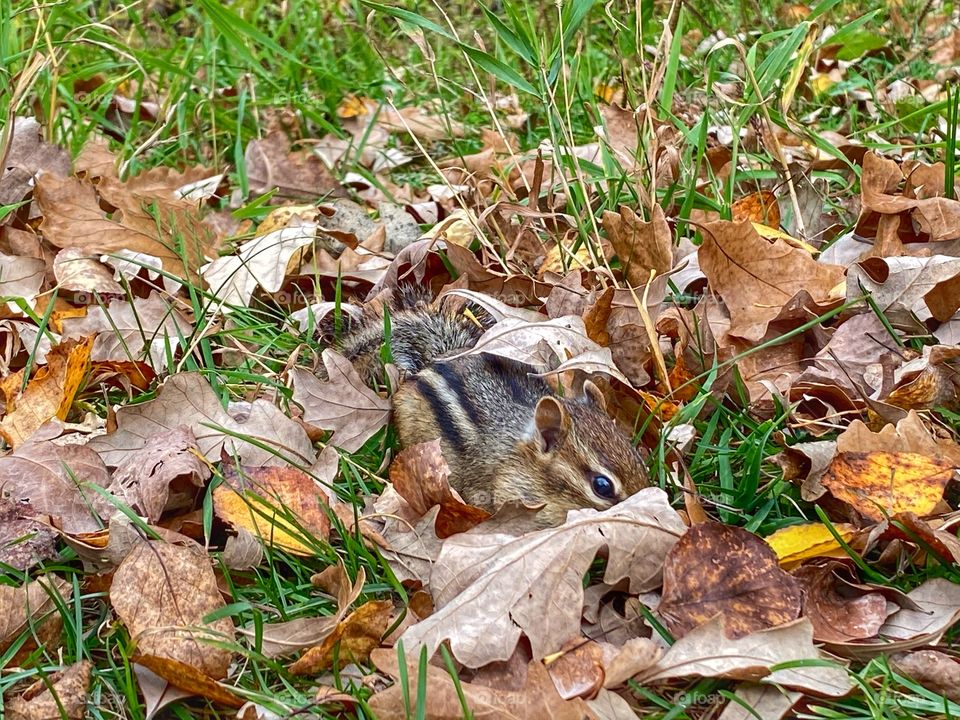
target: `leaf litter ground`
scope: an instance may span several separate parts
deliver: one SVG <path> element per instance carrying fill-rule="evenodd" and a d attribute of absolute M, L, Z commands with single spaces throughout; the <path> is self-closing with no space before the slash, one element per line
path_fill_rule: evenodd
<path fill-rule="evenodd" d="M 265 6 L 251 18 L 211 0 L 194 10 L 150 8 L 128 50 L 146 60 L 145 34 L 172 48 L 177 23 L 256 70 L 213 88 L 239 129 L 220 150 L 187 131 L 155 63 L 127 84 L 94 73 L 60 73 L 36 45 L 16 61 L 0 143 L 0 348 L 0 559 L 7 570 L 0 588 L 3 708 L 16 718 L 180 715 L 420 717 L 709 717 L 864 716 L 955 716 L 960 710 L 955 642 L 960 603 L 957 421 L 960 312 L 960 204 L 955 169 L 958 101 L 952 83 L 959 56 L 947 9 L 928 3 L 915 44 L 929 48 L 910 83 L 899 78 L 912 58 L 900 7 L 888 8 L 881 46 L 867 42 L 882 10 L 846 17 L 839 8 L 768 7 L 775 32 L 725 42 L 702 12 L 657 4 L 666 25 L 627 14 L 637 37 L 587 2 L 562 6 L 553 54 L 538 58 L 531 17 L 510 2 L 483 15 L 446 16 L 475 30 L 477 45 L 457 40 L 432 16 L 371 4 L 367 23 L 386 43 L 366 64 L 402 81 L 403 94 L 338 85 L 332 106 L 307 113 L 294 99 L 264 108 L 251 134 L 237 104 L 251 82 L 272 87 L 242 37 L 284 58 L 283 23 Z M 427 285 L 443 302 L 478 305 L 496 321 L 472 350 L 521 359 L 567 393 L 591 376 L 614 416 L 644 447 L 654 485 L 605 512 L 575 510 L 559 528 L 531 529 L 529 509 L 508 505 L 492 516 L 458 497 L 437 442 L 398 451 L 388 417 L 397 376 L 366 378 L 325 342 L 403 283 Z M 642 62 L 614 80 L 568 54 L 608 59 L 642 36 Z M 59 80 L 74 91 L 34 120 L 22 99 Z M 354 8 L 340 7 L 327 19 L 358 46 L 371 44 Z M 8 42 L 42 19 L 34 8 L 17 13 Z M 415 81 L 444 78 L 440 67 L 465 81 L 459 90 Z M 159 149 L 179 136 L 179 155 Z M 418 61 L 399 73 L 404 52 Z"/>

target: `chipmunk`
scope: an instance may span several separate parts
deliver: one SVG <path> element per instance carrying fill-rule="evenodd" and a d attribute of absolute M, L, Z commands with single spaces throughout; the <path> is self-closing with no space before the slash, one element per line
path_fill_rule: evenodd
<path fill-rule="evenodd" d="M 590 380 L 584 382 L 582 398 L 558 398 L 530 365 L 486 353 L 450 359 L 444 357 L 472 347 L 485 329 L 459 312 L 432 306 L 424 289 L 405 285 L 388 307 L 391 328 L 390 347 L 394 364 L 402 371 L 401 383 L 393 398 L 393 419 L 403 447 L 439 438 L 444 457 L 450 469 L 449 483 L 468 503 L 493 512 L 507 502 L 518 501 L 531 506 L 543 505 L 535 520 L 544 527 L 563 523 L 568 510 L 588 507 L 606 509 L 648 485 L 642 456 L 606 412 L 603 394 Z M 370 310 L 358 329 L 347 333 L 337 348 L 369 383 L 384 379 L 381 351 L 384 340 L 383 313 Z"/>

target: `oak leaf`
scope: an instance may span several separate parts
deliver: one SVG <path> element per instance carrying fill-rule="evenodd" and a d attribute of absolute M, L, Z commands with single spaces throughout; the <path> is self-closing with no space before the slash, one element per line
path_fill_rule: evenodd
<path fill-rule="evenodd" d="M 482 533 L 482 526 L 470 532 L 452 536 L 444 542 L 429 581 L 437 607 L 435 613 L 407 630 L 401 638 L 409 654 L 426 645 L 429 655 L 446 639 L 455 657 L 469 667 L 479 667 L 493 661 L 509 659 L 523 631 L 529 639 L 535 659 L 559 650 L 570 639 L 577 636 L 584 599 L 581 579 L 601 547 L 607 546 L 609 558 L 603 581 L 612 584 L 628 577 L 632 593 L 651 589 L 659 585 L 663 558 L 686 527 L 658 488 L 647 488 L 606 511 L 586 510 L 571 511 L 564 525 L 515 537 L 502 533 Z"/>
<path fill-rule="evenodd" d="M 775 319 L 805 321 L 813 314 L 819 314 L 837 305 L 843 298 L 836 290 L 844 280 L 844 267 L 819 263 L 811 258 L 808 252 L 791 247 L 781 239 L 769 242 L 761 238 L 749 222 L 736 223 L 717 221 L 705 225 L 703 243 L 698 254 L 700 266 L 713 290 L 721 296 L 729 310 L 731 321 L 730 333 L 749 341 L 759 341 L 765 334 L 769 323 Z"/>
<path fill-rule="evenodd" d="M 247 466 L 280 465 L 292 462 L 310 466 L 316 457 L 311 442 L 302 427 L 265 399 L 230 403 L 226 410 L 206 379 L 200 373 L 180 373 L 169 377 L 160 388 L 155 399 L 138 405 L 120 407 L 116 414 L 118 427 L 114 432 L 94 439 L 87 445 L 97 451 L 108 465 L 117 466 L 126 458 L 127 453 L 144 447 L 150 437 L 186 425 L 193 430 L 199 450 L 212 462 L 218 461 L 222 451 L 238 456 L 241 463 Z"/>
<path fill-rule="evenodd" d="M 604 212 L 602 222 L 611 244 L 619 260 L 621 268 L 629 284 L 635 287 L 645 285 L 650 281 L 651 269 L 658 275 L 664 275 L 673 267 L 673 252 L 672 234 L 665 218 L 662 208 L 658 205 L 654 205 L 651 221 L 647 222 L 638 217 L 632 209 L 626 206 L 620 206 L 619 214 L 608 211 Z"/>
<path fill-rule="evenodd" d="M 303 368 L 294 368 L 291 372 L 291 382 L 293 386 L 293 400 L 304 408 L 303 422 L 320 429 L 333 431 L 332 444 L 351 453 L 359 450 L 367 440 L 387 424 L 392 405 L 391 400 L 382 397 L 366 386 L 355 368 L 345 357 L 327 348 L 322 355 L 328 378 L 325 382 Z"/>
<path fill-rule="evenodd" d="M 839 573 L 849 573 L 849 567 L 836 561 L 821 565 L 807 565 L 794 571 L 793 576 L 800 581 L 803 588 L 802 615 L 811 621 L 815 639 L 820 642 L 846 642 L 874 637 L 887 618 L 887 599 L 878 592 L 853 592 L 849 584 L 841 582 Z"/>

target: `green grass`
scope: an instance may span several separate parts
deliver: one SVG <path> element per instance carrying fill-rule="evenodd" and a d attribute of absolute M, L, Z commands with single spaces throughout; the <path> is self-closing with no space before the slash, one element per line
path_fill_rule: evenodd
<path fill-rule="evenodd" d="M 229 172 L 232 187 L 247 188 L 243 149 L 286 112 L 302 137 L 343 136 L 336 110 L 349 93 L 406 106 L 437 98 L 453 120 L 467 124 L 468 137 L 431 147 L 405 146 L 441 159 L 478 150 L 480 128 L 496 126 L 487 106 L 490 89 L 517 93 L 531 120 L 515 134 L 524 151 L 548 139 L 555 147 L 592 141 L 600 117 L 595 86 L 619 82 L 630 106 L 653 100 L 661 117 L 684 138 L 677 179 L 652 191 L 657 200 L 677 207 L 678 232 L 696 238 L 696 225 L 685 222 L 697 208 L 728 212 L 733 200 L 774 174 L 772 148 L 740 145 L 739 134 L 762 116 L 828 151 L 823 130 L 842 130 L 869 146 L 886 147 L 878 138 L 911 137 L 929 160 L 948 158 L 949 177 L 954 177 L 954 142 L 930 142 L 928 130 L 942 117 L 957 125 L 957 90 L 947 102 L 907 102 L 869 112 L 850 93 L 870 90 L 905 63 L 915 78 L 934 74 L 913 38 L 896 34 L 886 4 L 874 1 L 854 12 L 849 3 L 827 0 L 800 24 L 779 21 L 775 3 L 689 4 L 668 17 L 675 33 L 647 66 L 638 59 L 642 46 L 657 44 L 670 6 L 645 2 L 605 13 L 603 3 L 578 0 L 562 3 L 503 0 L 494 12 L 464 1 L 447 4 L 292 0 L 282 5 L 264 0 L 134 3 L 127 6 L 93 0 L 46 3 L 0 0 L 0 123 L 26 113 L 40 118 L 48 138 L 76 155 L 92 136 L 107 136 L 129 175 L 150 167 L 203 164 Z M 708 394 L 715 374 L 699 378 L 704 388 L 674 419 L 697 427 L 699 440 L 687 466 L 714 517 L 764 535 L 817 514 L 767 458 L 789 443 L 809 439 L 789 429 L 783 408 L 763 422 L 747 412 L 736 381 L 720 400 Z M 145 718 L 130 660 L 130 637 L 113 619 L 104 592 L 89 590 L 76 552 L 66 549 L 43 570 L 58 572 L 72 582 L 72 593 L 57 611 L 64 623 L 64 644 L 58 651 L 40 647 L 21 668 L 0 672 L 2 693 L 83 657 L 94 661 L 93 717 Z M 261 566 L 244 574 L 218 567 L 235 600 L 225 611 L 238 627 L 331 613 L 332 604 L 312 591 L 310 576 L 340 558 L 353 578 L 362 567 L 368 579 L 361 598 L 406 597 L 386 563 L 343 527 L 310 560 L 270 550 Z M 283 329 L 290 306 L 262 303 L 232 310 L 230 327 L 199 326 L 181 369 L 201 371 L 224 400 L 243 398 L 251 388 L 268 387 L 290 400 L 280 375 L 294 350 L 308 363 L 321 349 L 317 342 Z M 929 691 L 897 675 L 881 657 L 857 668 L 858 692 L 843 701 L 814 700 L 798 712 L 804 718 L 949 717 L 953 711 Z M 565 186 L 569 215 L 578 219 L 578 241 L 594 250 L 602 211 L 640 202 L 640 190 L 650 194 L 652 170 L 642 149 L 639 184 L 607 149 L 599 165 L 562 157 L 577 179 Z M 245 696 L 282 715 L 306 708 L 322 717 L 340 716 L 311 706 L 313 679 L 292 677 L 283 665 L 238 642 L 234 648 L 242 668 L 231 677 Z M 789 108 L 778 103 L 813 23 L 847 25 L 836 37 L 853 63 L 843 81 L 819 93 L 799 81 Z M 646 718 L 700 718 L 704 699 L 721 697 L 733 684 L 703 680 L 681 690 L 633 688 Z M 357 504 L 381 488 L 375 472 L 396 440 L 384 431 L 352 458 L 342 458 L 336 491 Z M 753 168 L 697 187 L 715 126 L 731 126 L 734 161 L 749 160 Z M 944 567 L 906 567 L 889 583 L 907 589 L 936 574 L 960 582 L 960 570 Z M 393 182 L 424 186 L 441 181 L 433 164 L 422 159 L 393 173 Z M 858 193 L 857 183 L 835 172 L 821 172 L 835 202 Z M 219 715 L 223 710 L 195 699 L 167 711 L 176 718 Z M 671 487 L 663 444 L 651 450 L 651 474 L 662 486 Z M 129 400 L 120 394 L 89 398 L 88 405 L 104 416 L 110 403 L 148 401 L 149 391 Z M 240 342 L 250 352 L 233 368 L 218 362 L 216 351 Z M 749 27 L 739 46 L 711 41 L 698 53 L 697 42 L 720 30 L 732 36 Z M 267 212 L 261 198 L 247 197 L 237 215 L 260 219 Z M 212 299 L 201 287 L 187 288 L 198 317 Z M 214 533 L 210 494 L 204 502 L 205 527 L 214 546 L 224 539 Z M 725 102 L 716 90 L 741 80 L 742 97 Z M 336 171 L 370 174 L 356 162 L 358 147 Z M 880 37 L 890 52 L 865 55 L 868 37 Z M 689 119 L 672 114 L 674 98 L 696 108 Z M 0 658 L 2 668 L 34 632 L 32 628 Z M 131 99 L 134 113 L 116 113 L 114 95 Z M 640 127 L 641 149 L 654 144 L 653 127 Z M 3 584 L 21 584 L 27 577 L 11 569 L 3 574 Z M 908 1 L 899 11 L 909 18 L 922 4 Z M 943 420 L 956 431 L 957 416 L 944 411 Z M 423 711 L 419 699 L 410 697 L 411 715 Z M 361 702 L 352 717 L 368 717 Z"/>

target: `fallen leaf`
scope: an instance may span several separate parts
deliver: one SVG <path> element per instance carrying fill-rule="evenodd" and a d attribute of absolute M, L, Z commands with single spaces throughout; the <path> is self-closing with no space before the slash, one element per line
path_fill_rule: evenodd
<path fill-rule="evenodd" d="M 839 304 L 842 298 L 835 291 L 844 280 L 844 267 L 816 262 L 804 251 L 791 247 L 780 238 L 771 243 L 760 237 L 748 222 L 735 223 L 716 221 L 705 226 L 704 240 L 698 254 L 700 267 L 708 279 L 710 287 L 722 297 L 729 311 L 731 320 L 730 333 L 749 341 L 758 341 L 765 335 L 769 323 L 776 319 L 803 322 Z"/>
<path fill-rule="evenodd" d="M 935 694 L 941 695 L 955 703 L 960 703 L 960 663 L 954 657 L 938 651 L 929 649 L 894 656 L 891 660 L 892 668 L 900 674 L 909 677 Z"/>
<path fill-rule="evenodd" d="M 382 638 L 387 629 L 393 610 L 393 604 L 390 600 L 370 601 L 360 606 L 346 617 L 321 644 L 310 648 L 295 662 L 289 668 L 290 672 L 296 675 L 315 675 L 327 668 L 332 666 L 335 658 L 340 662 L 366 662 L 373 650 L 379 647 Z"/>
<path fill-rule="evenodd" d="M 166 271 L 176 278 L 192 278 L 206 256 L 215 254 L 215 242 L 211 231 L 201 223 L 193 202 L 150 198 L 156 208 L 155 215 L 144 211 L 139 199 L 130 202 L 129 207 L 118 210 L 109 219 L 100 207 L 94 185 L 87 180 L 44 174 L 38 178 L 34 193 L 34 202 L 43 218 L 40 229 L 45 239 L 58 248 L 78 247 L 90 256 L 115 254 L 121 251 L 131 251 L 158 258 Z"/>
<path fill-rule="evenodd" d="M 35 431 L 52 418 L 66 419 L 68 413 L 90 367 L 90 353 L 94 338 L 89 337 L 78 341 L 66 340 L 57 345 L 47 354 L 45 366 L 40 367 L 19 395 L 12 397 L 7 394 L 7 413 L 0 421 L 0 434 L 13 448 L 22 445 Z"/>
<path fill-rule="evenodd" d="M 291 151 L 288 142 L 281 132 L 275 130 L 262 139 L 251 140 L 247 146 L 244 156 L 250 191 L 260 195 L 276 188 L 280 197 L 313 200 L 328 193 L 341 191 L 340 186 L 319 156 L 309 151 Z"/>
<path fill-rule="evenodd" d="M 820 642 L 846 642 L 874 637 L 887 618 L 887 602 L 883 595 L 877 592 L 857 594 L 851 593 L 849 585 L 839 583 L 837 573 L 850 571 L 844 563 L 829 562 L 822 565 L 809 565 L 794 570 L 793 577 L 800 581 L 803 591 L 802 615 L 813 624 L 814 639 Z"/>
<path fill-rule="evenodd" d="M 840 664 L 824 664 L 822 656 L 814 644 L 812 627 L 808 620 L 800 619 L 785 625 L 749 634 L 734 640 L 730 639 L 725 629 L 722 616 L 718 616 L 696 628 L 673 644 L 654 666 L 639 675 L 637 681 L 643 684 L 676 678 L 705 677 L 757 681 L 831 697 L 839 697 L 846 694 L 854 687 L 845 668 Z M 771 668 L 791 662 L 792 667 L 775 669 Z M 815 664 L 792 663 L 792 661 L 820 661 Z"/>
<path fill-rule="evenodd" d="M 672 233 L 666 221 L 662 208 L 658 204 L 653 207 L 652 218 L 648 223 L 638 217 L 632 209 L 626 206 L 621 206 L 618 214 L 605 210 L 602 221 L 604 229 L 619 260 L 621 268 L 629 284 L 635 287 L 646 285 L 649 281 L 652 269 L 658 275 L 663 275 L 669 272 L 673 264 L 673 252 Z"/>
<path fill-rule="evenodd" d="M 908 598 L 919 606 L 920 610 L 902 608 L 888 618 L 878 633 L 880 637 L 896 640 L 909 640 L 916 646 L 937 643 L 944 632 L 960 619 L 960 585 L 943 578 L 931 578 L 907 594 Z"/>
<path fill-rule="evenodd" d="M 316 546 L 305 542 L 304 535 L 323 541 L 329 537 L 330 525 L 322 498 L 324 494 L 313 479 L 301 470 L 291 467 L 262 467 L 233 470 L 225 474 L 224 481 L 213 492 L 214 510 L 217 516 L 235 527 L 247 530 L 267 545 L 285 550 L 301 557 L 313 557 L 316 553 Z"/>
<path fill-rule="evenodd" d="M 99 295 L 124 295 L 124 288 L 113 278 L 113 271 L 99 261 L 99 256 L 91 256 L 80 248 L 69 247 L 60 250 L 54 259 L 53 272 L 60 289 L 82 294 L 91 293 L 87 298 L 80 297 L 83 301 L 92 304 L 96 302 L 95 293 Z"/>
<path fill-rule="evenodd" d="M 234 639 L 234 626 L 230 617 L 222 617 L 208 624 L 204 618 L 224 606 L 209 558 L 197 549 L 154 541 L 143 541 L 131 551 L 116 570 L 110 590 L 110 601 L 119 618 L 126 626 L 139 655 L 177 661 L 214 680 L 226 677 L 232 653 L 221 645 Z M 154 667 L 147 665 L 155 672 L 166 677 Z"/>
<path fill-rule="evenodd" d="M 766 628 L 781 625 L 795 619 L 800 611 L 801 593 L 796 581 L 780 568 L 775 553 L 762 539 L 743 529 L 712 522 L 698 524 L 691 528 L 667 554 L 664 567 L 663 596 L 658 610 L 675 636 L 683 637 L 718 614 L 723 615 L 726 630 L 732 640 Z"/>
<path fill-rule="evenodd" d="M 392 405 L 390 399 L 382 397 L 366 386 L 357 371 L 349 361 L 333 350 L 327 349 L 321 353 L 328 379 L 324 382 L 303 368 L 293 368 L 291 372 L 291 382 L 293 386 L 293 400 L 304 408 L 303 421 L 319 429 L 333 431 L 332 444 L 350 453 L 358 451 L 366 441 L 387 424 Z"/>
<path fill-rule="evenodd" d="M 57 534 L 49 524 L 42 522 L 43 516 L 26 501 L 13 502 L 7 497 L 0 497 L 0 563 L 24 571 L 43 561 L 55 556 Z M 3 482 L 3 471 L 0 463 L 0 486 Z"/>
<path fill-rule="evenodd" d="M 21 202 L 32 190 L 36 178 L 40 172 L 67 175 L 71 171 L 70 154 L 64 148 L 53 146 L 42 141 L 42 128 L 34 117 L 12 117 L 12 132 L 9 139 L 9 147 L 4 149 L 3 166 L 0 170 L 0 206 L 11 205 Z M 4 224 L 12 216 L 7 216 L 0 224 Z"/>
<path fill-rule="evenodd" d="M 229 306 L 247 307 L 257 286 L 269 293 L 278 292 L 283 286 L 289 273 L 293 272 L 300 263 L 305 252 L 304 248 L 313 244 L 317 237 L 317 223 L 297 220 L 296 224 L 282 228 L 243 243 L 237 250 L 237 254 L 220 257 L 201 267 L 200 271 L 211 292 L 221 304 Z"/>
<path fill-rule="evenodd" d="M 328 616 L 309 616 L 278 623 L 263 623 L 259 630 L 262 643 L 260 650 L 265 656 L 272 658 L 284 656 L 319 644 L 334 631 L 346 615 L 350 607 L 363 589 L 366 577 L 362 567 L 358 570 L 355 582 L 351 583 L 344 566 L 341 562 L 327 568 L 335 576 L 337 587 L 326 591 L 336 596 L 337 610 L 335 614 Z M 258 626 L 252 625 L 239 631 L 252 640 L 258 636 Z"/>
<path fill-rule="evenodd" d="M 145 667 L 159 677 L 190 696 L 199 696 L 226 707 L 239 708 L 244 705 L 245 700 L 232 692 L 215 678 L 203 673 L 203 669 L 177 659 L 160 655 L 153 655 L 137 652 L 130 658 L 135 664 Z"/>
<path fill-rule="evenodd" d="M 542 662 L 534 661 L 528 666 L 525 683 L 520 690 L 507 690 L 461 681 L 457 685 L 446 670 L 427 664 L 427 707 L 425 717 L 429 720 L 444 720 L 461 717 L 463 713 L 461 694 L 472 717 L 478 720 L 523 720 L 529 718 L 550 718 L 554 720 L 581 720 L 590 714 L 582 699 L 564 700 L 559 694 Z M 414 684 L 418 677 L 417 665 L 411 664 L 406 670 L 406 689 L 402 685 L 400 670 L 395 651 L 375 650 L 372 658 L 377 667 L 397 680 L 393 686 L 374 695 L 368 703 L 375 716 L 381 720 L 405 720 L 408 716 L 405 710 L 404 698 L 417 698 L 417 693 Z M 415 657 L 406 652 L 407 663 L 413 663 Z"/>
<path fill-rule="evenodd" d="M 449 486 L 449 469 L 443 457 L 439 439 L 417 444 L 403 449 L 390 466 L 390 478 L 396 490 L 418 515 L 425 515 L 434 504 L 440 506 L 435 525 L 438 538 L 443 539 L 459 532 L 464 532 L 490 517 L 490 513 L 465 503 Z"/>
<path fill-rule="evenodd" d="M 783 569 L 789 569 L 806 560 L 819 557 L 846 557 L 846 553 L 835 538 L 830 528 L 821 523 L 803 523 L 781 528 L 764 539 L 775 552 Z M 831 527 L 844 542 L 849 542 L 857 533 L 856 528 L 849 524 L 837 523 Z"/>
<path fill-rule="evenodd" d="M 282 465 L 293 463 L 309 466 L 315 461 L 315 454 L 310 441 L 302 427 L 265 399 L 230 403 L 226 411 L 206 379 L 199 373 L 180 373 L 169 377 L 159 389 L 156 399 L 141 404 L 122 406 L 116 414 L 118 428 L 113 432 L 93 439 L 87 446 L 97 451 L 108 465 L 117 466 L 125 460 L 127 453 L 143 448 L 151 437 L 184 426 L 190 427 L 196 437 L 199 449 L 210 462 L 218 462 L 222 451 L 237 457 L 242 465 L 249 466 Z"/>
<path fill-rule="evenodd" d="M 169 359 L 177 356 L 178 352 L 189 340 L 193 332 L 193 326 L 180 311 L 156 292 L 152 292 L 147 298 L 138 298 L 135 303 L 120 299 L 114 300 L 106 307 L 98 305 L 90 308 L 84 317 L 62 319 L 63 338 L 73 338 L 94 335 L 95 339 L 91 352 L 91 360 L 100 362 L 107 361 L 135 361 L 146 360 L 157 373 L 166 370 Z"/>
<path fill-rule="evenodd" d="M 426 645 L 429 656 L 446 639 L 455 658 L 469 667 L 479 667 L 493 661 L 509 659 L 522 632 L 529 638 L 534 658 L 541 658 L 560 649 L 564 643 L 577 636 L 583 600 L 581 579 L 601 546 L 608 546 L 609 558 L 603 581 L 612 585 L 626 576 L 634 593 L 658 586 L 662 564 L 667 552 L 685 528 L 679 516 L 667 503 L 665 493 L 657 488 L 646 488 L 602 513 L 591 509 L 570 512 L 566 524 L 515 538 L 504 533 L 485 534 L 475 531 L 449 537 L 444 543 L 429 579 L 437 608 L 434 614 L 408 629 L 401 638 L 409 654 Z"/>
<path fill-rule="evenodd" d="M 200 459 L 195 436 L 189 428 L 183 426 L 149 437 L 143 447 L 130 453 L 118 466 L 113 475 L 108 490 L 152 523 L 157 522 L 166 510 L 192 506 L 195 497 L 211 474 L 210 467 Z M 177 494 L 186 496 L 185 502 L 177 502 Z"/>
<path fill-rule="evenodd" d="M 23 311 L 18 302 L 23 302 L 26 307 L 31 307 L 36 299 L 43 284 L 46 265 L 43 259 L 28 257 L 8 255 L 0 252 L 0 295 L 0 299 L 6 300 L 6 306 L 10 312 L 19 314 Z"/>
<path fill-rule="evenodd" d="M 70 585 L 67 581 L 50 573 L 20 586 L 0 585 L 0 652 L 6 652 L 12 643 L 17 640 L 24 631 L 30 628 L 31 636 L 8 663 L 14 665 L 25 660 L 28 655 L 37 649 L 37 641 L 53 652 L 58 645 L 62 624 L 59 607 L 63 604 Z"/>
<path fill-rule="evenodd" d="M 941 499 L 946 485 L 953 476 L 955 465 L 952 461 L 924 456 L 916 453 L 875 451 L 871 452 L 839 452 L 823 476 L 821 482 L 838 499 L 848 504 L 866 518 L 879 522 L 884 516 L 904 512 L 913 512 L 922 517 L 932 512 Z"/>
<path fill-rule="evenodd" d="M 103 525 L 101 518 L 108 518 L 114 507 L 101 492 L 109 484 L 109 474 L 104 464 L 92 449 L 78 445 L 59 445 L 47 441 L 23 445 L 10 454 L 0 458 L 0 483 L 5 493 L 17 502 L 28 502 L 36 511 L 50 516 L 55 526 L 69 535 L 99 530 Z"/>
<path fill-rule="evenodd" d="M 779 720 L 787 715 L 796 703 L 804 696 L 800 693 L 793 692 L 774 686 L 756 684 L 748 682 L 739 684 L 733 697 L 717 720 L 754 720 L 759 717 L 765 720 Z"/>
<path fill-rule="evenodd" d="M 87 716 L 88 704 L 90 700 L 89 693 L 93 664 L 88 660 L 82 660 L 61 671 L 50 674 L 35 682 L 18 696 L 9 698 L 5 704 L 6 717 L 10 720 L 81 720 Z"/>

